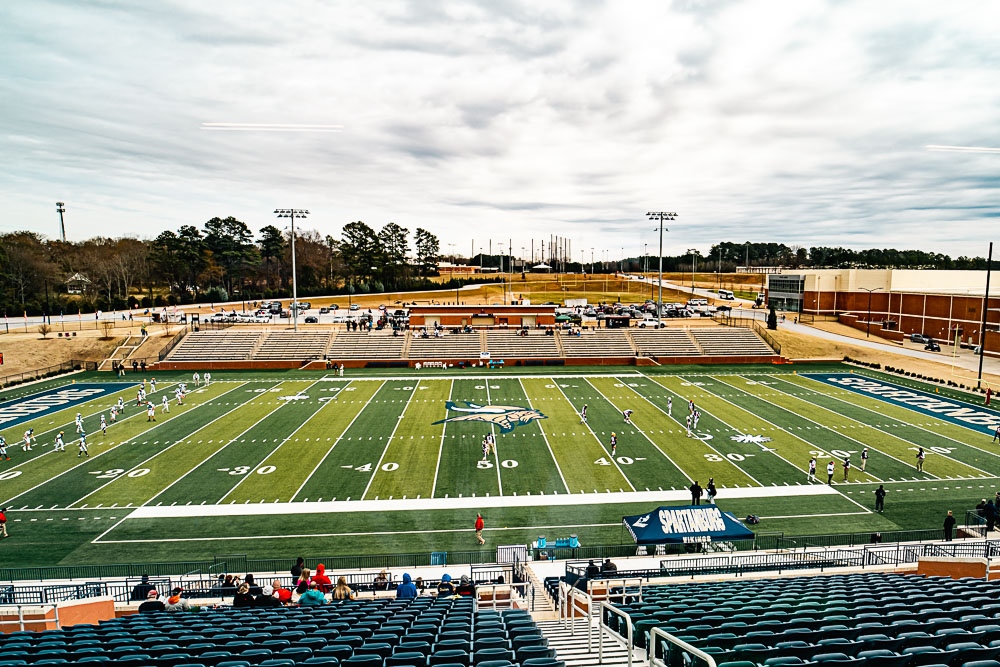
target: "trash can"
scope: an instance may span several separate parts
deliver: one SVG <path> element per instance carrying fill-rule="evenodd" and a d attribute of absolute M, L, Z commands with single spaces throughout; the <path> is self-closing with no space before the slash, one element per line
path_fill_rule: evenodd
<path fill-rule="evenodd" d="M 579 548 L 580 545 L 578 537 L 576 534 L 571 534 L 569 538 L 569 546 L 572 548 Z"/>
<path fill-rule="evenodd" d="M 430 564 L 433 566 L 442 566 L 446 565 L 447 556 L 447 552 L 432 552 L 431 556 L 431 560 Z"/>
<path fill-rule="evenodd" d="M 547 544 L 546 536 L 542 535 L 537 538 L 537 548 L 542 549 L 546 548 Z"/>

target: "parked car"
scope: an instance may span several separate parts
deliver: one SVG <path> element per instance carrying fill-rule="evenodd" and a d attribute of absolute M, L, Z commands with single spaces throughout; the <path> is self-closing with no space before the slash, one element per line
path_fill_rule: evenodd
<path fill-rule="evenodd" d="M 304 320 L 305 323 L 318 323 L 318 317 L 314 316 L 306 316 Z"/>
<path fill-rule="evenodd" d="M 330 308 L 326 307 L 321 307 L 319 311 L 320 314 L 327 314 L 330 312 Z"/>
<path fill-rule="evenodd" d="M 350 310 L 352 311 L 356 311 L 360 310 L 360 306 L 357 304 L 351 304 L 350 306 Z"/>
<path fill-rule="evenodd" d="M 931 338 L 921 333 L 913 333 L 910 337 L 911 342 L 920 343 L 925 344 L 931 342 Z"/>

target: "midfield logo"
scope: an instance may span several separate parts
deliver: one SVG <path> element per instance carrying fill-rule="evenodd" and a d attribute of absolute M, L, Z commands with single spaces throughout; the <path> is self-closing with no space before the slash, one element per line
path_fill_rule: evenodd
<path fill-rule="evenodd" d="M 432 423 L 437 424 L 453 422 L 471 421 L 491 423 L 499 427 L 502 433 L 507 433 L 519 426 L 525 425 L 537 420 L 544 419 L 548 417 L 535 409 L 516 406 L 491 405 L 483 406 L 468 402 L 459 402 L 447 401 L 446 410 L 462 413 L 458 415 L 446 418 Z"/>

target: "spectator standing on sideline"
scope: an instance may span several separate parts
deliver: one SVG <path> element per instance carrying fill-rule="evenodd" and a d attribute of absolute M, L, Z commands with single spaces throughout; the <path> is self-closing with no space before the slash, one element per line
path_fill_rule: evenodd
<path fill-rule="evenodd" d="M 830 460 L 827 466 L 828 486 L 833 484 L 832 480 L 834 475 L 835 469 L 835 464 L 833 460 Z"/>
<path fill-rule="evenodd" d="M 918 472 L 922 472 L 925 458 L 925 453 L 923 447 L 918 447 L 918 451 L 916 457 L 916 468 Z"/>
<path fill-rule="evenodd" d="M 714 500 L 717 495 L 717 490 L 714 482 L 714 478 L 710 478 L 708 484 L 706 488 L 706 494 L 708 503 L 714 504 Z"/>
<path fill-rule="evenodd" d="M 482 533 L 483 533 L 485 527 L 485 523 L 481 513 L 477 513 L 477 517 L 474 524 L 475 530 L 475 534 L 477 541 L 479 545 L 485 545 L 485 540 Z"/>
<path fill-rule="evenodd" d="M 956 523 L 956 520 L 953 515 L 952 511 L 948 510 L 943 526 L 944 532 L 944 541 L 952 541 L 954 527 Z"/>
<path fill-rule="evenodd" d="M 7 520 L 6 513 L 8 510 L 8 508 L 2 508 L 0 511 L 0 538 L 5 538 L 9 537 L 9 535 L 6 526 Z"/>
<path fill-rule="evenodd" d="M 861 460 L 861 471 L 864 472 L 866 468 L 867 461 L 869 457 L 869 451 L 867 447 L 864 447 L 862 451 L 860 456 Z"/>
<path fill-rule="evenodd" d="M 849 475 L 851 467 L 850 456 L 844 458 L 842 465 L 843 469 L 843 481 L 845 482 L 849 481 Z"/>
<path fill-rule="evenodd" d="M 813 457 L 809 460 L 807 477 L 807 481 L 816 481 L 816 476 L 815 478 L 816 470 L 816 465 L 817 465 L 815 457 Z"/>
<path fill-rule="evenodd" d="M 700 500 L 703 494 L 703 490 L 698 483 L 696 479 L 693 484 L 689 488 L 691 495 L 691 505 L 700 505 Z"/>
<path fill-rule="evenodd" d="M 886 494 L 886 490 L 884 489 L 884 485 L 880 484 L 880 486 L 874 491 L 875 499 L 875 512 L 884 512 L 884 502 Z"/>
<path fill-rule="evenodd" d="M 999 423 L 996 427 L 993 437 L 993 442 L 997 442 L 998 439 L 1000 439 L 1000 425 Z"/>

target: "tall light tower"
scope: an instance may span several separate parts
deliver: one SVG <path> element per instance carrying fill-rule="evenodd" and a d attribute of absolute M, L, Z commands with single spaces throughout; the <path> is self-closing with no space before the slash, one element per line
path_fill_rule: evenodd
<path fill-rule="evenodd" d="M 695 288 L 695 265 L 697 249 L 688 249 L 688 253 L 690 253 L 692 258 L 692 266 L 691 287 L 692 297 L 694 296 Z"/>
<path fill-rule="evenodd" d="M 289 218 L 291 227 L 291 241 L 292 275 L 293 299 L 292 306 L 290 310 L 293 321 L 293 330 L 297 333 L 297 318 L 299 307 L 297 297 L 296 253 L 295 250 L 295 218 L 305 218 L 309 214 L 309 210 L 299 209 L 275 209 L 274 214 L 279 218 Z"/>
<path fill-rule="evenodd" d="M 60 220 L 60 237 L 62 242 L 66 241 L 65 227 L 64 222 L 63 214 L 65 211 L 65 204 L 62 202 L 56 202 L 56 209 L 59 214 Z"/>
<path fill-rule="evenodd" d="M 663 240 L 664 222 L 675 220 L 678 214 L 675 212 L 668 212 L 661 211 L 657 212 L 648 212 L 647 217 L 651 220 L 658 220 L 659 238 L 658 286 L 657 321 L 657 328 L 661 327 L 662 307 L 662 271 L 663 249 L 662 244 Z"/>
<path fill-rule="evenodd" d="M 869 288 L 859 287 L 859 289 L 868 292 L 868 304 L 866 328 L 866 338 L 870 337 L 871 306 L 872 302 L 872 293 L 875 291 L 879 291 L 883 289 L 882 287 Z"/>

